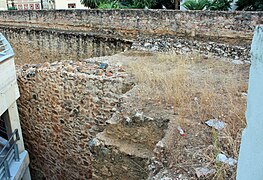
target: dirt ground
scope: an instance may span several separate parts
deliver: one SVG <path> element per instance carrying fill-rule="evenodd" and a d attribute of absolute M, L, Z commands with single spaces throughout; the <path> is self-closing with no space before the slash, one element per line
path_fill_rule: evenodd
<path fill-rule="evenodd" d="M 151 179 L 235 179 L 236 171 L 236 163 L 232 166 L 218 161 L 216 157 L 220 153 L 237 160 L 242 130 L 245 126 L 246 97 L 249 68 L 249 64 L 233 64 L 227 59 L 223 59 L 207 56 L 206 57 L 194 54 L 184 56 L 171 53 L 161 54 L 146 52 L 129 51 L 108 57 L 92 58 L 96 61 L 104 62 L 121 66 L 130 74 L 135 85 L 130 91 L 125 94 L 121 108 L 128 116 L 138 112 L 142 113 L 146 116 L 156 119 L 168 120 L 169 124 L 163 140 L 164 144 L 164 148 L 163 155 L 157 160 L 161 162 L 162 166 L 158 170 L 151 174 Z M 217 130 L 205 124 L 208 119 L 218 119 L 224 122 L 226 126 L 221 130 Z M 198 168 L 207 168 L 211 172 L 198 178 Z M 180 134 L 178 127 L 182 128 L 185 134 Z M 153 140 L 156 134 L 152 134 Z"/>

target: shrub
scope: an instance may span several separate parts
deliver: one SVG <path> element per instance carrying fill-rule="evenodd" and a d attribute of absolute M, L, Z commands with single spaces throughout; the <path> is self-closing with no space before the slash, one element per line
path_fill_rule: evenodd
<path fill-rule="evenodd" d="M 82 4 L 87 7 L 94 8 L 96 8 L 99 4 L 100 3 L 104 1 L 100 0 L 80 0 L 81 4 Z"/>
<path fill-rule="evenodd" d="M 99 9 L 119 9 L 121 5 L 119 2 L 115 1 L 111 2 L 101 2 L 98 6 Z"/>
<path fill-rule="evenodd" d="M 191 10 L 205 10 L 203 9 L 212 10 L 216 10 L 225 11 L 229 10 L 233 1 L 234 0 L 187 0 L 183 5 L 186 9 Z"/>
<path fill-rule="evenodd" d="M 132 6 L 136 8 L 143 8 L 147 7 L 151 8 L 157 4 L 157 1 L 155 0 L 132 0 Z"/>
<path fill-rule="evenodd" d="M 239 0 L 236 2 L 237 8 L 237 10 L 241 10 L 256 11 L 262 11 L 263 9 L 263 1 L 261 0 Z"/>
<path fill-rule="evenodd" d="M 184 7 L 188 10 L 201 10 L 205 9 L 205 8 L 209 3 L 209 1 L 207 0 L 189 0 L 185 1 L 182 5 Z"/>
<path fill-rule="evenodd" d="M 8 6 L 8 10 L 17 10 L 17 8 L 13 6 L 9 7 Z"/>
<path fill-rule="evenodd" d="M 211 10 L 215 10 L 226 11 L 230 9 L 231 5 L 231 3 L 234 1 L 232 0 L 212 0 L 214 1 L 210 2 L 207 8 L 207 9 Z"/>

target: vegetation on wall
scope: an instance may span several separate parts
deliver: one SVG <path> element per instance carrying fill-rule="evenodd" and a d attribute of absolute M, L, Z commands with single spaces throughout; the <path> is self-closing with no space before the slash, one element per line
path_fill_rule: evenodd
<path fill-rule="evenodd" d="M 175 7 L 175 1 L 171 0 L 157 0 L 156 5 L 153 6 L 154 9 L 161 9 L 165 7 L 165 8 L 170 9 L 178 9 L 176 8 Z"/>
<path fill-rule="evenodd" d="M 127 8 L 146 8 L 144 7 L 150 8 L 162 9 L 160 8 L 174 9 L 175 7 L 175 3 L 180 0 L 80 0 L 83 5 L 87 7 L 94 8 L 110 9 Z"/>
<path fill-rule="evenodd" d="M 158 9 L 164 8 L 171 9 L 176 9 L 178 8 L 179 0 L 80 0 L 83 5 L 87 7 L 93 8 L 108 9 L 131 8 L 146 8 L 144 7 Z M 226 11 L 230 9 L 231 8 L 231 4 L 234 0 L 187 0 L 181 5 L 184 7 L 188 10 L 215 10 Z M 263 10 L 263 0 L 238 0 L 236 4 L 237 6 L 237 10 L 243 10 L 258 11 Z"/>
<path fill-rule="evenodd" d="M 205 9 L 205 8 L 208 4 L 208 0 L 189 0 L 185 1 L 182 5 L 184 5 L 182 6 L 189 10 L 201 10 Z"/>
<path fill-rule="evenodd" d="M 13 6 L 9 6 L 8 9 L 9 10 L 17 10 L 17 8 Z"/>
<path fill-rule="evenodd" d="M 263 11 L 263 1 L 261 0 L 239 0 L 236 2 L 237 8 L 237 10 L 241 10 L 256 11 Z"/>
<path fill-rule="evenodd" d="M 97 8 L 102 9 L 117 9 L 126 7 L 124 6 L 120 3 L 121 2 L 116 1 L 111 1 L 113 2 L 100 2 L 98 6 L 97 7 Z"/>
<path fill-rule="evenodd" d="M 182 5 L 188 10 L 218 10 L 225 11 L 229 10 L 233 1 L 233 0 L 200 0 L 186 0 Z"/>
<path fill-rule="evenodd" d="M 103 0 L 80 0 L 81 4 L 82 4 L 87 7 L 94 8 L 98 6 L 102 1 Z"/>
<path fill-rule="evenodd" d="M 132 0 L 132 6 L 135 7 L 139 8 L 150 7 L 150 8 L 154 6 L 155 4 L 156 6 L 157 1 L 155 0 Z"/>
<path fill-rule="evenodd" d="M 214 0 L 210 2 L 209 1 L 208 8 L 206 9 L 213 10 L 217 10 L 226 11 L 230 9 L 231 7 L 231 3 L 234 1 L 232 0 Z"/>

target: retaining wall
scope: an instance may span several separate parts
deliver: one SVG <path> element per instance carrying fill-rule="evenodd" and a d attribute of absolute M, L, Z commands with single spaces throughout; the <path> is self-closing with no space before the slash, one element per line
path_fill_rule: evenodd
<path fill-rule="evenodd" d="M 47 61 L 51 61 L 55 59 L 80 59 L 94 56 L 109 55 L 121 51 L 130 46 L 131 42 L 139 42 L 144 41 L 151 42 L 158 38 L 165 42 L 167 38 L 171 39 L 182 48 L 187 48 L 226 57 L 244 60 L 248 60 L 248 56 L 254 28 L 258 24 L 263 24 L 263 12 L 230 12 L 208 11 L 181 11 L 159 10 L 59 10 L 57 11 L 0 11 L 0 29 L 8 38 L 13 45 L 19 61 L 40 62 Z M 215 48 L 211 48 L 211 41 L 213 44 Z M 158 45 L 160 50 L 164 45 Z M 228 53 L 223 53 L 225 49 Z M 166 49 L 170 49 L 169 45 Z"/>
<path fill-rule="evenodd" d="M 4 34 L 11 43 L 14 50 L 16 54 L 15 59 L 17 64 L 29 64 L 49 62 L 53 62 L 59 60 L 79 60 L 88 58 L 93 57 L 97 57 L 101 56 L 112 55 L 123 51 L 131 46 L 131 43 L 123 40 L 103 37 L 93 36 L 84 33 L 68 32 L 48 30 L 33 29 L 29 29 L 9 27 L 1 28 L 0 26 L 0 31 Z"/>
<path fill-rule="evenodd" d="M 158 10 L 75 10 L 73 11 L 63 10 L 57 11 L 0 11 L 0 26 L 24 27 L 29 28 L 37 28 L 53 30 L 63 30 L 83 32 L 88 32 L 91 34 L 106 36 L 127 38 L 148 35 L 174 35 L 177 37 L 187 37 L 202 40 L 207 40 L 238 44 L 241 43 L 250 43 L 256 23 L 257 24 L 263 23 L 263 12 L 231 12 L 209 11 L 180 11 Z"/>
<path fill-rule="evenodd" d="M 110 77 L 100 75 L 101 71 L 97 67 L 99 65 L 85 62 L 60 62 L 58 63 L 24 66 L 18 70 L 18 82 L 21 94 L 18 104 L 22 128 L 25 141 L 25 145 L 29 151 L 31 164 L 32 179 L 91 179 L 92 175 L 92 171 L 91 154 L 89 148 L 89 141 L 99 132 L 103 131 L 107 121 L 116 110 L 118 105 L 120 96 L 125 90 L 124 75 L 112 69 L 115 75 Z"/>

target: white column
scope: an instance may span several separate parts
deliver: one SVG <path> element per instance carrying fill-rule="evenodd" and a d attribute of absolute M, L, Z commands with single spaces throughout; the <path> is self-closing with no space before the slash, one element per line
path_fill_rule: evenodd
<path fill-rule="evenodd" d="M 8 112 L 10 121 L 9 123 L 10 123 L 11 132 L 14 132 L 15 128 L 16 130 L 17 128 L 19 133 L 20 139 L 17 143 L 18 145 L 19 153 L 20 153 L 25 150 L 24 145 L 22 133 L 21 129 L 19 116 L 16 102 L 15 102 L 8 108 Z"/>
<path fill-rule="evenodd" d="M 237 180 L 263 180 L 263 25 L 257 26 L 254 35 L 251 48 L 251 55 L 252 53 L 251 64 L 249 82 L 247 105 L 247 109 L 246 116 L 247 126 L 243 132 L 241 145 L 239 157 L 238 161 Z"/>

